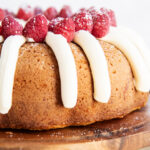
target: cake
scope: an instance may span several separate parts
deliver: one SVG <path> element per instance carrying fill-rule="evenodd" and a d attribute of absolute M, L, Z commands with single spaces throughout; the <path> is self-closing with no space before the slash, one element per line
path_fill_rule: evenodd
<path fill-rule="evenodd" d="M 19 9 L 16 15 L 6 10 L 0 9 L 0 18 L 2 22 L 0 29 L 0 38 L 1 42 L 0 47 L 1 52 L 0 67 L 0 128 L 24 129 L 33 130 L 45 130 L 70 126 L 76 126 L 87 125 L 98 121 L 102 121 L 117 118 L 122 118 L 129 113 L 144 106 L 148 99 L 150 87 L 150 59 L 150 52 L 141 37 L 136 33 L 128 28 L 117 26 L 114 11 L 105 8 L 97 9 L 93 7 L 87 9 L 83 8 L 73 14 L 69 6 L 65 6 L 58 12 L 53 6 L 43 12 L 40 8 L 33 9 L 29 6 Z"/>

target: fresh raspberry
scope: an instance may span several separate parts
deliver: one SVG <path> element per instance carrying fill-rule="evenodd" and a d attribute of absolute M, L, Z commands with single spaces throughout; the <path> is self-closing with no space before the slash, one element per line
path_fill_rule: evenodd
<path fill-rule="evenodd" d="M 92 15 L 92 19 L 93 18 L 98 14 L 100 13 L 100 10 L 99 10 L 94 7 L 90 7 L 87 11 Z"/>
<path fill-rule="evenodd" d="M 110 21 L 110 25 L 116 27 L 117 25 L 115 14 L 113 10 L 104 8 L 99 9 L 103 12 L 108 14 Z"/>
<path fill-rule="evenodd" d="M 22 19 L 26 21 L 31 17 L 33 16 L 33 11 L 31 7 L 30 6 L 27 6 L 23 7 L 19 9 L 16 17 L 20 19 Z"/>
<path fill-rule="evenodd" d="M 59 17 L 68 18 L 72 16 L 72 11 L 70 7 L 70 6 L 65 5 L 61 10 L 59 14 Z"/>
<path fill-rule="evenodd" d="M 5 15 L 5 11 L 4 10 L 0 8 L 0 21 L 4 19 Z"/>
<path fill-rule="evenodd" d="M 53 32 L 54 27 L 59 23 L 61 22 L 61 20 L 65 19 L 61 17 L 56 17 L 58 18 L 55 18 L 49 21 L 48 30 Z"/>
<path fill-rule="evenodd" d="M 93 26 L 93 22 L 92 17 L 90 13 L 84 10 L 80 11 L 82 12 L 77 13 L 73 16 L 73 20 L 75 24 L 75 30 L 77 31 L 82 30 L 86 30 L 90 32 L 92 31 Z"/>
<path fill-rule="evenodd" d="M 2 24 L 2 34 L 5 39 L 9 36 L 14 35 L 21 35 L 22 33 L 23 28 L 22 25 L 21 25 L 15 20 L 13 16 L 7 16 L 3 19 Z"/>
<path fill-rule="evenodd" d="M 104 13 L 100 13 L 102 14 L 97 14 L 93 19 L 93 27 L 92 34 L 97 38 L 101 38 L 105 36 L 109 31 L 110 24 L 108 15 Z"/>
<path fill-rule="evenodd" d="M 49 8 L 46 10 L 45 10 L 44 14 L 48 20 L 52 20 L 54 17 L 55 19 L 58 13 L 57 10 L 53 7 L 51 7 Z"/>
<path fill-rule="evenodd" d="M 70 18 L 65 18 L 61 19 L 61 21 L 57 22 L 53 28 L 53 32 L 56 34 L 60 34 L 64 36 L 67 40 L 69 42 L 73 40 L 75 32 L 75 26 L 74 21 Z"/>
<path fill-rule="evenodd" d="M 37 7 L 35 7 L 34 10 L 34 14 L 35 16 L 39 14 L 43 14 L 43 12 L 41 8 Z"/>
<path fill-rule="evenodd" d="M 7 9 L 3 10 L 5 11 L 5 16 L 11 15 L 11 16 L 15 17 L 15 14 L 14 13 L 7 10 Z"/>
<path fill-rule="evenodd" d="M 34 39 L 35 42 L 43 42 L 46 36 L 48 30 L 47 21 L 46 17 L 43 15 L 40 14 L 36 16 L 31 18 L 27 23 L 23 31 L 23 34 L 25 37 Z"/>

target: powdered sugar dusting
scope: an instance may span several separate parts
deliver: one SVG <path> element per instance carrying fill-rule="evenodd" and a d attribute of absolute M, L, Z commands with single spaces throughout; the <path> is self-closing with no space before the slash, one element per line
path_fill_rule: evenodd
<path fill-rule="evenodd" d="M 2 34 L 4 38 L 6 38 L 11 35 L 21 35 L 22 33 L 23 28 L 22 25 L 21 25 L 11 16 L 7 16 L 7 18 L 6 16 L 2 22 Z"/>
<path fill-rule="evenodd" d="M 86 30 L 90 32 L 92 31 L 93 26 L 93 22 L 92 17 L 90 13 L 86 11 L 80 11 L 80 12 L 75 14 L 73 17 L 74 23 L 75 23 L 75 27 L 76 31 L 82 30 Z"/>
<path fill-rule="evenodd" d="M 37 21 L 36 17 L 34 16 L 36 16 L 33 10 L 39 10 L 41 15 L 46 13 L 48 16 L 46 16 L 48 20 L 47 21 L 47 25 L 48 30 L 53 32 L 58 34 L 55 28 L 55 32 L 54 31 L 55 26 L 57 26 L 58 29 L 62 28 L 61 29 L 64 37 L 68 37 L 67 33 L 70 29 L 73 30 L 69 27 L 73 26 L 71 27 L 75 26 L 75 31 L 84 30 L 91 32 L 89 33 L 93 33 L 96 31 L 93 31 L 94 27 L 93 28 L 95 22 L 94 20 L 98 18 L 99 18 L 99 16 L 105 15 L 109 17 L 110 25 L 112 26 L 116 26 L 116 21 L 114 12 L 110 9 L 103 8 L 91 7 L 89 9 L 83 8 L 78 11 L 72 16 L 69 9 L 71 8 L 68 6 L 64 6 L 61 10 L 59 14 L 58 14 L 56 9 L 54 7 L 50 7 L 43 12 L 42 9 L 38 8 L 36 8 L 32 9 L 29 5 L 23 5 L 23 6 L 19 8 L 17 15 L 16 13 L 17 20 L 19 24 L 21 24 L 24 29 L 23 31 L 23 35 L 26 36 L 27 32 L 27 30 L 25 29 L 28 23 L 32 20 L 32 26 L 30 26 L 30 31 L 35 32 L 35 37 L 39 34 L 43 34 L 42 31 L 43 30 L 36 30 L 37 24 L 38 21 L 40 28 L 45 25 L 45 21 L 43 21 L 43 19 Z M 5 21 L 9 22 L 4 26 L 10 29 L 10 26 L 15 26 L 15 24 L 14 22 L 10 22 L 9 21 L 7 17 L 5 17 Z M 102 18 L 97 24 L 98 26 L 102 25 L 105 26 L 106 24 L 106 20 Z M 8 36 L 12 35 L 21 34 L 22 34 L 22 32 L 20 33 L 16 28 L 16 31 L 11 32 Z M 53 12 L 55 12 L 55 14 L 54 19 L 48 19 Z M 72 21 L 68 21 L 68 19 L 73 19 L 73 24 L 72 22 Z M 68 35 L 74 36 L 74 34 L 73 32 L 70 34 Z M 43 39 L 39 39 L 40 41 L 44 41 Z M 99 32 L 100 28 L 99 27 L 97 32 Z M 62 14 L 66 16 L 64 16 L 60 17 Z M 66 21 L 63 21 L 65 17 Z M 27 37 L 30 38 L 35 39 L 32 37 Z M 15 15 L 11 15 L 14 16 L 16 16 Z M 66 17 L 67 16 L 68 16 L 67 19 Z M 94 36 L 96 35 L 94 34 L 93 34 Z M 34 40 L 34 41 L 38 42 L 35 40 Z M 1 21 L 0 24 L 1 26 Z M 68 23 L 63 23 L 66 22 Z"/>
<path fill-rule="evenodd" d="M 63 18 L 62 17 L 58 17 L 54 19 L 53 18 L 50 22 L 49 20 L 48 30 L 50 31 L 53 31 L 54 26 L 55 26 L 63 20 Z"/>
<path fill-rule="evenodd" d="M 34 41 L 39 42 L 43 42 L 46 36 L 48 30 L 47 21 L 47 20 L 45 16 L 40 14 L 41 15 L 38 15 L 30 19 L 27 23 L 23 31 L 23 34 L 25 37 L 34 39 Z"/>

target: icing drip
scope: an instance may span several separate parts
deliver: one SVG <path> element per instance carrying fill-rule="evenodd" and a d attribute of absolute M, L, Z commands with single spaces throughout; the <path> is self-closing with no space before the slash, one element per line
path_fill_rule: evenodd
<path fill-rule="evenodd" d="M 77 75 L 75 63 L 73 55 L 69 45 L 67 42 L 67 41 L 62 35 L 51 33 L 53 32 L 48 32 L 47 36 L 46 37 L 46 42 L 52 49 L 57 59 L 58 64 L 59 68 L 60 77 L 61 81 L 61 93 L 62 99 L 64 106 L 64 107 L 68 108 L 72 108 L 76 105 L 77 101 Z"/>
<path fill-rule="evenodd" d="M 20 47 L 24 44 L 26 40 L 25 39 L 23 36 L 15 35 L 17 36 L 11 36 L 6 39 L 3 44 L 2 49 L 0 61 L 0 113 L 4 114 L 8 112 L 11 107 L 12 103 L 12 97 L 13 87 L 15 71 L 18 58 L 19 51 Z"/>
<path fill-rule="evenodd" d="M 27 42 L 31 43 L 34 42 L 35 42 L 33 38 L 26 38 Z"/>
<path fill-rule="evenodd" d="M 81 30 L 75 33 L 74 41 L 81 46 L 87 57 L 89 61 L 93 77 L 94 83 L 94 97 L 96 101 L 100 102 L 107 103 L 111 95 L 111 89 L 109 76 L 107 62 L 105 57 L 104 52 L 99 43 L 97 39 L 88 32 L 83 30 Z"/>
<path fill-rule="evenodd" d="M 141 55 L 139 51 L 130 40 L 122 35 L 120 31 L 116 29 L 112 30 L 111 30 L 109 34 L 102 38 L 102 40 L 106 41 L 114 45 L 120 49 L 125 55 L 130 63 L 135 79 L 135 85 L 136 89 L 142 92 L 149 92 L 150 88 L 150 75 L 147 66 L 146 66 L 142 56 Z M 143 50 L 143 52 L 141 51 L 143 54 L 144 52 Z"/>
<path fill-rule="evenodd" d="M 117 29 L 120 33 L 121 34 L 122 34 L 134 44 L 139 51 L 143 58 L 149 70 L 150 73 L 150 51 L 144 41 L 137 33 L 132 30 L 125 27 L 120 26 L 118 27 L 115 29 L 116 28 L 111 28 L 111 30 L 115 30 Z"/>

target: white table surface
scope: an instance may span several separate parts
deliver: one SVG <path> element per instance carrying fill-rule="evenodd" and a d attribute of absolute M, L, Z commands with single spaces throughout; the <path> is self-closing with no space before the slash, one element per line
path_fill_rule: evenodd
<path fill-rule="evenodd" d="M 145 40 L 149 47 L 150 47 L 150 0 L 0 0 L 0 7 L 4 8 L 8 8 L 14 11 L 16 11 L 20 5 L 24 4 L 28 4 L 32 6 L 39 6 L 43 8 L 44 9 L 48 7 L 49 6 L 54 6 L 58 9 L 59 9 L 65 4 L 67 4 L 71 6 L 74 11 L 80 7 L 89 7 L 94 5 L 97 6 L 101 7 L 104 6 L 111 9 L 115 10 L 117 17 L 118 24 L 126 26 L 131 28 L 137 31 Z"/>

